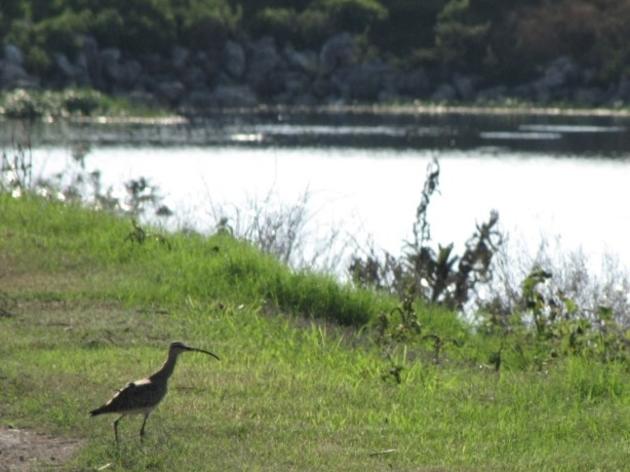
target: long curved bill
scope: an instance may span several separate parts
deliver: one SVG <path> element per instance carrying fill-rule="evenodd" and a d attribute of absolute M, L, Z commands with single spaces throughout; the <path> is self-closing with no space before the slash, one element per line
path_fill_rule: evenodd
<path fill-rule="evenodd" d="M 187 350 L 190 351 L 198 352 L 206 354 L 211 356 L 217 359 L 218 360 L 220 360 L 220 358 L 215 354 L 209 351 L 208 351 L 201 349 L 191 347 L 187 347 Z"/>

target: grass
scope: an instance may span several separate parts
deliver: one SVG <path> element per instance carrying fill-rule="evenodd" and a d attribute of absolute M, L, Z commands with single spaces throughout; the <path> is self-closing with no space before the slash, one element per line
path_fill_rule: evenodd
<path fill-rule="evenodd" d="M 430 344 L 414 353 L 399 345 L 386 353 L 360 328 L 391 307 L 393 300 L 365 291 L 356 291 L 310 273 L 293 273 L 248 245 L 225 236 L 167 235 L 170 247 L 152 238 L 141 244 L 125 241 L 131 223 L 108 215 L 34 199 L 13 200 L 0 195 L 0 306 L 6 314 L 0 317 L 0 422 L 84 441 L 80 453 L 60 469 L 82 471 L 109 465 L 106 470 L 402 470 L 406 471 L 471 470 L 625 470 L 630 449 L 630 381 L 625 363 L 603 363 L 584 357 L 566 357 L 520 368 L 520 348 L 506 348 L 505 367 L 499 375 L 488 365 L 486 357 L 502 340 L 467 329 L 452 313 L 425 306 L 420 314 L 424 330 L 466 340 L 464 348 L 447 347 L 439 366 L 432 361 Z M 122 445 L 115 447 L 110 417 L 88 418 L 87 411 L 100 404 L 127 381 L 144 376 L 161 364 L 169 341 L 176 339 L 216 352 L 222 360 L 184 353 L 171 381 L 169 395 L 148 421 L 146 442 L 138 441 L 141 418 L 125 418 L 121 423 Z M 390 373 L 392 365 L 401 366 L 399 384 Z M 338 318 L 351 327 L 331 322 Z"/>
<path fill-rule="evenodd" d="M 129 117 L 151 119 L 157 119 L 172 116 L 173 112 L 162 106 L 150 103 L 141 103 L 125 97 L 106 95 L 92 89 L 74 88 L 69 88 L 61 91 L 53 90 L 38 91 L 18 89 L 0 94 L 0 116 L 19 119 L 52 118 L 72 118 L 77 119 L 89 117 L 99 117 L 105 116 L 111 119 L 117 118 L 122 119 Z"/>

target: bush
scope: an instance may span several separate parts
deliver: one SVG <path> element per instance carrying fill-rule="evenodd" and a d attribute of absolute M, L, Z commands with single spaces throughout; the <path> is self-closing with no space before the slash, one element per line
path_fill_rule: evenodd
<path fill-rule="evenodd" d="M 261 36 L 270 35 L 281 44 L 293 40 L 300 32 L 298 13 L 292 8 L 276 8 L 271 7 L 264 8 L 258 12 L 253 21 L 251 26 L 252 32 L 255 36 Z"/>
<path fill-rule="evenodd" d="M 104 0 L 94 9 L 92 27 L 92 32 L 101 46 L 106 47 L 115 47 L 133 53 L 144 53 L 157 51 L 170 50 L 176 39 L 176 24 L 170 0 Z"/>
<path fill-rule="evenodd" d="M 413 50 L 431 50 L 434 45 L 434 30 L 437 16 L 444 6 L 445 0 L 416 1 L 412 0 L 390 0 L 386 3 L 388 10 L 388 16 L 386 20 L 375 24 L 370 33 L 370 41 L 381 49 L 401 58 L 406 58 Z"/>
<path fill-rule="evenodd" d="M 34 96 L 27 91 L 22 89 L 17 89 L 7 95 L 4 102 L 5 115 L 10 118 L 21 119 L 33 119 L 42 116 L 46 111 L 46 110 L 41 101 L 36 99 Z"/>
<path fill-rule="evenodd" d="M 63 108 L 71 114 L 76 113 L 87 116 L 91 115 L 99 106 L 103 100 L 103 96 L 98 92 L 90 90 L 67 90 L 63 92 L 61 99 Z"/>
<path fill-rule="evenodd" d="M 220 49 L 230 35 L 234 34 L 240 22 L 242 13 L 240 7 L 233 7 L 224 0 L 189 0 L 186 4 L 174 10 L 178 29 L 177 35 L 182 44 L 194 49 Z"/>
<path fill-rule="evenodd" d="M 80 37 L 87 31 L 89 25 L 91 24 L 92 16 L 89 11 L 73 12 L 66 10 L 61 15 L 43 20 L 33 26 L 31 39 L 34 44 L 49 51 L 62 52 L 68 55 L 74 55 L 81 45 Z"/>
<path fill-rule="evenodd" d="M 620 75 L 628 72 L 627 64 L 630 60 L 630 48 L 627 39 L 630 34 L 630 0 L 562 0 L 562 1 L 523 8 L 519 10 L 515 28 L 515 42 L 518 46 L 512 55 L 525 63 L 541 64 L 563 55 L 570 56 L 583 65 L 591 67 L 597 72 L 599 79 L 606 81 L 616 78 Z"/>
<path fill-rule="evenodd" d="M 490 23 L 486 21 L 482 22 L 477 21 L 472 13 L 469 0 L 450 0 L 439 15 L 435 30 L 435 44 L 441 61 L 449 65 L 469 67 L 474 67 L 482 63 L 486 45 L 487 35 L 490 28 Z"/>
<path fill-rule="evenodd" d="M 325 12 L 313 9 L 306 9 L 297 16 L 297 27 L 299 31 L 299 39 L 298 43 L 308 47 L 318 47 L 329 37 L 334 33 L 334 28 L 328 14 Z"/>
<path fill-rule="evenodd" d="M 353 33 L 362 33 L 369 30 L 374 24 L 385 19 L 389 12 L 376 0 L 316 0 L 310 8 L 323 11 L 331 20 L 334 25 L 336 30 L 341 30 Z"/>
<path fill-rule="evenodd" d="M 355 284 L 387 290 L 398 295 L 402 299 L 406 297 L 428 301 L 433 304 L 442 304 L 450 308 L 462 309 L 469 301 L 475 287 L 491 280 L 493 273 L 492 261 L 503 241 L 503 237 L 496 227 L 498 220 L 498 213 L 492 210 L 488 222 L 476 226 L 476 230 L 467 242 L 465 251 L 459 256 L 453 252 L 453 243 L 443 246 L 439 244 L 437 250 L 431 247 L 430 226 L 426 215 L 433 194 L 438 188 L 440 171 L 438 162 L 434 160 L 427 169 L 427 178 L 425 182 L 420 203 L 417 208 L 413 231 L 414 239 L 406 244 L 401 256 L 395 257 L 386 252 L 383 261 L 372 251 L 365 259 L 354 256 L 348 269 Z"/>

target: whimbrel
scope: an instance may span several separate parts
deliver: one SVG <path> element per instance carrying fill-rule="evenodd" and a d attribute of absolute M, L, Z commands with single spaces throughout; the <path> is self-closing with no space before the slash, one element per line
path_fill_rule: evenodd
<path fill-rule="evenodd" d="M 218 356 L 208 351 L 187 346 L 180 342 L 174 342 L 170 344 L 167 359 L 161 368 L 149 377 L 129 383 L 115 394 L 106 404 L 89 412 L 91 416 L 109 413 L 117 413 L 121 415 L 113 422 L 116 443 L 118 443 L 118 434 L 117 427 L 118 423 L 124 416 L 136 414 L 143 414 L 144 418 L 140 432 L 141 439 L 143 438 L 147 419 L 153 409 L 157 406 L 167 393 L 167 386 L 168 380 L 174 370 L 178 355 L 186 351 L 191 351 L 204 353 L 214 357 L 219 360 Z"/>

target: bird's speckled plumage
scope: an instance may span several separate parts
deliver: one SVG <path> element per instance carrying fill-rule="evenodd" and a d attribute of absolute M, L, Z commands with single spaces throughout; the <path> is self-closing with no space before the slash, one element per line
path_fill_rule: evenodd
<path fill-rule="evenodd" d="M 90 412 L 92 416 L 108 413 L 124 413 L 128 414 L 139 413 L 143 413 L 156 407 L 163 398 L 167 392 L 166 383 L 159 383 L 153 382 L 148 378 L 146 378 L 129 383 L 121 389 L 104 405 Z"/>
<path fill-rule="evenodd" d="M 178 355 L 186 351 L 201 352 L 219 359 L 216 355 L 208 351 L 187 346 L 180 342 L 174 342 L 170 345 L 167 359 L 160 369 L 149 377 L 129 383 L 115 394 L 111 399 L 102 406 L 91 411 L 89 415 L 94 416 L 109 413 L 117 413 L 121 415 L 113 424 L 116 442 L 118 440 L 117 423 L 125 416 L 135 414 L 144 414 L 144 419 L 140 432 L 141 438 L 144 434 L 144 430 L 147 418 L 152 411 L 161 401 L 167 393 L 168 380 L 174 370 Z"/>

